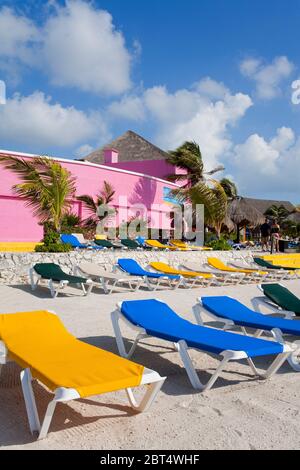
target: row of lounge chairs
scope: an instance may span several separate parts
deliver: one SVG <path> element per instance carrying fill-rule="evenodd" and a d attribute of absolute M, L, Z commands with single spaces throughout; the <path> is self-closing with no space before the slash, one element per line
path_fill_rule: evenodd
<path fill-rule="evenodd" d="M 292 319 L 291 313 L 300 317 L 300 300 L 281 285 L 260 285 L 260 289 L 267 296 L 265 305 L 280 306 L 276 313 L 285 313 L 281 308 L 292 308 L 288 319 L 264 315 L 247 307 L 236 300 L 226 296 L 200 297 L 193 310 L 197 324 L 185 320 L 165 303 L 157 299 L 126 301 L 119 303 L 111 318 L 119 352 L 121 357 L 80 341 L 68 332 L 61 321 L 53 312 L 39 311 L 0 315 L 0 365 L 13 360 L 22 367 L 21 382 L 31 432 L 37 432 L 40 439 L 46 437 L 57 403 L 125 389 L 131 406 L 137 411 L 143 411 L 149 408 L 166 379 L 155 372 L 129 360 L 140 340 L 146 337 L 154 337 L 174 345 L 180 356 L 192 386 L 198 390 L 209 390 L 214 384 L 228 362 L 246 360 L 255 375 L 266 379 L 276 373 L 287 359 L 295 371 L 300 371 L 298 356 L 299 345 L 286 342 L 285 335 L 300 336 L 300 324 Z M 219 365 L 206 383 L 200 380 L 189 353 L 189 349 L 195 349 L 221 358 Z M 54 393 L 54 398 L 48 405 L 44 419 L 40 422 L 32 386 L 32 379 L 39 380 Z M 213 318 L 223 323 L 226 329 L 236 326 L 242 328 L 243 335 L 210 327 L 204 324 L 203 310 Z M 127 353 L 120 325 L 121 319 L 138 333 L 129 351 Z M 273 358 L 271 365 L 264 371 L 258 370 L 255 364 L 256 359 L 265 356 Z M 147 390 L 139 405 L 134 397 L 133 388 L 147 385 Z M 264 333 L 272 333 L 274 341 L 259 338 Z M 254 336 L 248 336 L 247 327 L 256 330 Z"/>
<path fill-rule="evenodd" d="M 230 265 L 224 263 L 218 258 L 208 257 L 206 267 L 196 263 L 186 263 L 180 264 L 175 267 L 163 262 L 151 262 L 145 269 L 136 260 L 129 258 L 120 258 L 112 271 L 90 262 L 85 262 L 73 267 L 73 274 L 66 274 L 58 264 L 46 263 L 37 264 L 30 269 L 29 273 L 32 290 L 35 290 L 42 281 L 46 281 L 47 285 L 50 290 L 52 297 L 55 297 L 69 285 L 76 285 L 81 287 L 84 295 L 89 295 L 94 285 L 101 288 L 107 295 L 123 285 L 132 290 L 137 290 L 144 286 L 150 290 L 156 290 L 163 285 L 175 289 L 179 287 L 192 288 L 197 286 L 224 285 L 268 281 L 279 281 L 293 278 L 298 275 L 299 271 L 268 269 L 262 271 L 257 267 L 246 266 L 242 264 Z"/>
<path fill-rule="evenodd" d="M 170 244 L 168 245 L 162 243 L 157 240 L 144 240 L 141 238 L 138 240 L 124 239 L 112 242 L 106 239 L 99 239 L 97 238 L 92 242 L 85 240 L 82 234 L 62 234 L 60 237 L 62 243 L 69 244 L 75 249 L 84 249 L 99 250 L 103 249 L 116 250 L 150 250 L 173 251 L 210 251 L 211 248 L 189 245 L 188 244 L 178 240 L 170 240 Z"/>

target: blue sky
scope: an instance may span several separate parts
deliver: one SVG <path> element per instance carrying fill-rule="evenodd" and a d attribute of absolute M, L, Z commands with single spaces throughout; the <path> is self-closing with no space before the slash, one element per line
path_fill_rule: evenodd
<path fill-rule="evenodd" d="M 0 1 L 0 79 L 5 80 L 7 88 L 7 104 L 0 106 L 0 148 L 61 156 L 71 158 L 84 155 L 129 129 L 134 130 L 165 149 L 174 148 L 187 139 L 199 141 L 207 168 L 223 162 L 228 175 L 235 180 L 242 194 L 260 197 L 287 199 L 300 203 L 298 176 L 300 172 L 300 106 L 292 103 L 292 83 L 300 79 L 299 49 L 300 0 L 263 2 L 256 0 L 105 0 L 89 2 L 81 0 L 59 1 Z"/>

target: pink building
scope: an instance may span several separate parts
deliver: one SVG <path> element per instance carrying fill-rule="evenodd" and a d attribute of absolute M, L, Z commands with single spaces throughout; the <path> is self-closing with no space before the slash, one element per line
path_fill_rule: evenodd
<path fill-rule="evenodd" d="M 97 163 L 95 158 L 87 157 L 87 161 L 56 159 L 76 177 L 76 183 L 77 187 L 76 196 L 87 194 L 94 196 L 98 193 L 102 186 L 104 181 L 110 182 L 116 191 L 115 198 L 113 204 L 118 210 L 118 225 L 130 218 L 140 214 L 149 220 L 149 224 L 151 228 L 170 229 L 170 213 L 173 207 L 169 200 L 169 191 L 179 186 L 165 180 L 167 175 L 176 171 L 172 166 L 168 164 L 162 156 L 164 152 L 133 133 L 127 133 L 132 149 L 132 155 L 136 155 L 137 146 L 132 148 L 132 138 L 136 140 L 142 139 L 144 160 L 135 160 L 125 161 L 119 156 L 125 153 L 110 145 L 101 151 L 103 155 L 102 164 Z M 10 241 L 15 242 L 21 241 L 28 242 L 40 241 L 43 236 L 43 228 L 38 224 L 38 220 L 34 217 L 30 208 L 26 207 L 25 202 L 13 193 L 12 188 L 19 180 L 16 175 L 0 166 L 0 242 Z M 87 215 L 81 202 L 74 200 L 72 212 L 77 214 L 84 219 Z M 2 151 L 0 149 L 0 154 L 8 154 L 22 158 L 33 159 L 34 155 Z M 137 206 L 144 205 L 146 213 Z"/>

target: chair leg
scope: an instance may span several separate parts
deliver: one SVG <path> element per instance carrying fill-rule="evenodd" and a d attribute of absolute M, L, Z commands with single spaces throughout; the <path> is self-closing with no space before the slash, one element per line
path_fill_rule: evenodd
<path fill-rule="evenodd" d="M 54 398 L 48 405 L 47 408 L 43 422 L 39 433 L 38 440 L 44 439 L 47 436 L 48 432 L 53 416 L 56 406 L 57 402 Z"/>
<path fill-rule="evenodd" d="M 165 380 L 164 378 L 154 383 L 147 385 L 147 390 L 140 403 L 141 404 L 138 404 L 134 396 L 132 389 L 126 389 L 127 396 L 131 405 L 132 408 L 139 412 L 145 412 L 148 410 L 155 399 L 161 388 Z"/>
<path fill-rule="evenodd" d="M 32 378 L 31 374 L 30 369 L 26 369 L 21 371 L 20 375 L 22 388 L 25 404 L 29 425 L 31 433 L 38 432 L 40 431 L 40 422 L 36 405 L 36 403 L 32 387 Z"/>
<path fill-rule="evenodd" d="M 230 359 L 226 354 L 224 356 L 218 367 L 206 384 L 203 384 L 200 380 L 190 357 L 188 353 L 188 348 L 185 341 L 179 341 L 179 352 L 185 368 L 191 383 L 194 388 L 198 390 L 203 391 L 211 389 L 215 383 L 225 366 Z"/>
<path fill-rule="evenodd" d="M 118 349 L 119 353 L 122 357 L 129 358 L 132 356 L 136 348 L 139 341 L 144 338 L 148 337 L 148 335 L 142 332 L 140 332 L 137 336 L 130 349 L 128 353 L 126 350 L 125 345 L 119 323 L 120 317 L 119 313 L 117 310 L 111 313 L 111 319 L 116 339 Z"/>

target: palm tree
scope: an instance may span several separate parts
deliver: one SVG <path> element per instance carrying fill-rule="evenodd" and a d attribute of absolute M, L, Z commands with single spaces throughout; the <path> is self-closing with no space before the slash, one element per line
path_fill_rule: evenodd
<path fill-rule="evenodd" d="M 202 154 L 199 145 L 193 141 L 186 141 L 183 145 L 179 147 L 174 151 L 170 151 L 167 162 L 187 172 L 184 174 L 169 175 L 168 179 L 172 181 L 187 181 L 183 187 L 191 187 L 206 179 L 206 176 L 211 176 L 217 172 L 225 170 L 222 165 L 218 166 L 210 171 L 205 171 L 203 161 Z"/>
<path fill-rule="evenodd" d="M 229 201 L 232 201 L 238 197 L 238 191 L 237 187 L 233 181 L 232 181 L 228 178 L 222 178 L 220 181 L 220 183 L 224 190 L 226 194 Z"/>
<path fill-rule="evenodd" d="M 99 206 L 106 206 L 113 201 L 115 191 L 111 184 L 106 181 L 104 181 L 102 188 L 96 196 L 96 199 L 88 195 L 82 195 L 77 197 L 77 200 L 83 202 L 86 209 L 90 216 L 84 221 L 84 225 L 89 228 L 96 228 L 97 224 L 112 215 L 116 211 L 113 209 L 108 209 L 105 215 L 101 216 L 99 215 L 98 210 Z"/>
<path fill-rule="evenodd" d="M 205 224 L 214 228 L 218 237 L 220 236 L 222 225 L 226 217 L 228 204 L 226 193 L 222 185 L 218 181 L 209 178 L 214 174 L 225 169 L 222 165 L 218 166 L 210 171 L 205 171 L 203 161 L 202 154 L 199 145 L 195 142 L 191 141 L 187 141 L 174 151 L 169 152 L 171 156 L 166 160 L 171 164 L 185 171 L 185 174 L 170 175 L 168 178 L 173 181 L 185 181 L 186 183 L 180 188 L 172 191 L 173 195 L 177 198 L 180 203 L 189 202 L 195 205 L 200 204 L 204 204 L 204 210 Z"/>
<path fill-rule="evenodd" d="M 210 180 L 210 185 L 205 182 L 200 182 L 188 190 L 188 195 L 193 205 L 200 204 L 204 205 L 204 216 L 205 224 L 215 229 L 217 237 L 220 238 L 222 226 L 227 215 L 228 199 L 225 191 L 220 182 L 214 180 Z"/>
<path fill-rule="evenodd" d="M 282 205 L 278 206 L 276 205 L 272 205 L 265 213 L 264 215 L 269 216 L 277 220 L 279 222 L 280 226 L 284 220 L 290 215 L 290 212 Z"/>
<path fill-rule="evenodd" d="M 33 215 L 38 217 L 41 223 L 49 222 L 56 231 L 60 231 L 61 222 L 64 216 L 70 211 L 75 194 L 76 189 L 75 182 L 76 180 L 67 169 L 63 168 L 58 162 L 47 157 L 37 157 L 32 160 L 28 160 L 8 155 L 0 156 L 0 161 L 6 169 L 16 173 L 22 182 L 13 186 L 14 193 L 26 201 L 26 206 L 33 209 Z"/>

